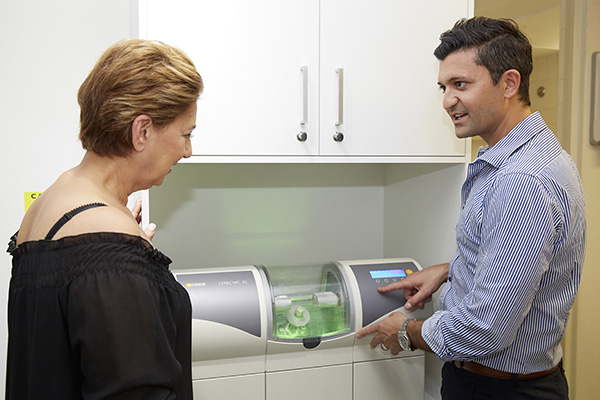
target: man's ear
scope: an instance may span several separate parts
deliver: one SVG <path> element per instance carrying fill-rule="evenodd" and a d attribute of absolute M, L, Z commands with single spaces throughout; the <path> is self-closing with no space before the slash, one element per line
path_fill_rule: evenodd
<path fill-rule="evenodd" d="M 149 116 L 142 114 L 135 118 L 132 124 L 132 144 L 135 151 L 142 151 L 145 147 L 148 141 L 149 130 L 152 126 L 152 120 Z"/>
<path fill-rule="evenodd" d="M 521 79 L 520 73 L 515 69 L 510 69 L 505 71 L 502 77 L 502 81 L 504 82 L 505 86 L 505 98 L 510 99 L 517 95 L 520 87 Z"/>

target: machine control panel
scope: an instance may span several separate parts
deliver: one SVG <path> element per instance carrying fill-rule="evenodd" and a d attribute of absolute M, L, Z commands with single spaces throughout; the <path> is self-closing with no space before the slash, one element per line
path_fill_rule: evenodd
<path fill-rule="evenodd" d="M 386 293 L 379 293 L 376 289 L 404 279 L 409 275 L 419 270 L 419 268 L 415 263 L 407 261 L 408 262 L 400 262 L 376 264 L 350 265 L 358 284 L 361 297 L 362 311 L 362 327 L 367 326 L 384 315 L 394 310 L 403 306 L 405 302 L 403 290 L 398 290 Z"/>

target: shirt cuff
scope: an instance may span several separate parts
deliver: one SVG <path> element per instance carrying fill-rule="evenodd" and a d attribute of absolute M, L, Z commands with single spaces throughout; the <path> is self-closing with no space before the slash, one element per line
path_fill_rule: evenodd
<path fill-rule="evenodd" d="M 459 359 L 460 361 L 461 357 L 453 356 L 446 347 L 444 338 L 442 333 L 442 329 L 440 329 L 440 321 L 445 313 L 444 311 L 437 311 L 423 323 L 421 333 L 423 339 L 440 360 L 445 361 L 450 361 Z"/>

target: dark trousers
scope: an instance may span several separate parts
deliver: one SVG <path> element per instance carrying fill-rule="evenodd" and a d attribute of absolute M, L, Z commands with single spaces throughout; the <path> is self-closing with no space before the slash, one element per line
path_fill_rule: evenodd
<path fill-rule="evenodd" d="M 492 378 L 477 374 L 458 368 L 452 362 L 445 362 L 442 371 L 442 381 L 441 394 L 443 400 L 491 400 L 495 399 L 502 400 L 531 400 L 535 399 L 552 400 L 568 400 L 568 385 L 561 362 L 557 369 L 544 377 L 525 380 L 511 380 Z"/>

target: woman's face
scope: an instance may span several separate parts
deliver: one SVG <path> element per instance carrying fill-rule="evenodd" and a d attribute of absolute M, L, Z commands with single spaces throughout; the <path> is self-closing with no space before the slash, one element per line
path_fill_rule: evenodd
<path fill-rule="evenodd" d="M 167 174 L 171 172 L 172 166 L 176 165 L 181 158 L 189 158 L 192 154 L 191 135 L 196 126 L 196 119 L 197 105 L 194 103 L 190 108 L 178 117 L 171 123 L 165 126 L 154 129 L 154 134 L 149 149 L 151 158 L 147 164 L 148 178 L 153 186 L 162 184 Z"/>

